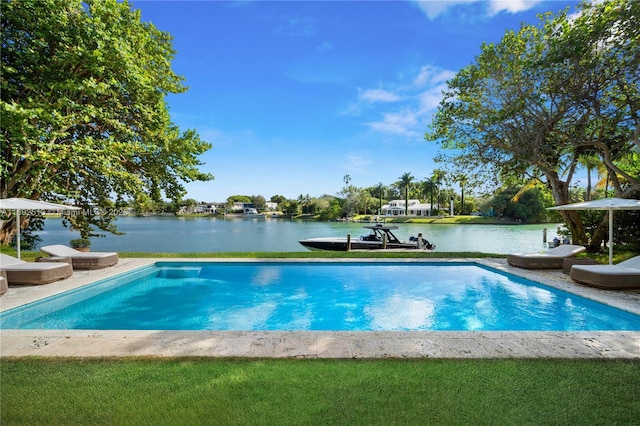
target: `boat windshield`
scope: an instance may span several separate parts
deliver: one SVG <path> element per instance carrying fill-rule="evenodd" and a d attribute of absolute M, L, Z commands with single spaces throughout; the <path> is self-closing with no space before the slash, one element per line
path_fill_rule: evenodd
<path fill-rule="evenodd" d="M 389 242 L 399 243 L 400 242 L 396 236 L 391 232 L 389 228 L 378 228 L 372 227 L 373 233 L 368 236 L 367 239 L 372 241 L 371 237 L 374 237 L 376 241 L 377 240 L 382 241 L 383 239 L 383 235 L 386 234 L 387 236 L 386 240 Z"/>

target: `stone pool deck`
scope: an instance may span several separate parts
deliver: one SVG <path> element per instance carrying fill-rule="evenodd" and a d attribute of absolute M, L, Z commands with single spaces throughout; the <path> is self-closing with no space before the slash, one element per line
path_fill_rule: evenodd
<path fill-rule="evenodd" d="M 208 357 L 291 358 L 577 358 L 640 359 L 640 332 L 452 332 L 430 331 L 403 332 L 259 331 L 175 331 L 67 330 L 0 330 L 0 357 L 44 356 L 65 357 L 115 357 L 148 356 L 168 357 L 199 356 Z M 560 271 L 531 271 L 510 267 L 504 259 L 452 259 L 451 262 L 467 261 L 485 265 L 530 279 L 534 281 L 605 303 L 640 315 L 640 291 L 606 291 L 576 284 Z M 185 259 L 125 259 L 113 267 L 96 271 L 76 271 L 70 279 L 40 286 L 13 286 L 0 300 L 0 312 L 150 264 L 160 261 L 189 261 Z M 262 259 L 193 259 L 193 261 L 256 262 Z M 446 259 L 393 259 L 394 262 L 446 262 Z M 331 262 L 337 259 L 299 259 L 300 262 Z M 341 259 L 346 262 L 360 262 L 364 259 Z M 264 259 L 268 261 L 292 261 L 292 259 Z M 374 259 L 379 263 L 385 259 Z"/>

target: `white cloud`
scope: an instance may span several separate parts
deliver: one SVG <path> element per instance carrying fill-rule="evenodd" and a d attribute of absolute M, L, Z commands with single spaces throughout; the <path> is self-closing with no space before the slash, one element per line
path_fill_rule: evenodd
<path fill-rule="evenodd" d="M 361 115 L 362 110 L 361 105 L 357 102 L 352 102 L 345 108 L 341 111 L 340 112 L 341 115 L 352 116 L 357 116 Z"/>
<path fill-rule="evenodd" d="M 358 88 L 359 95 L 357 101 L 349 103 L 341 112 L 341 115 L 354 116 L 359 116 L 363 113 L 363 108 L 368 108 L 378 103 L 389 103 L 401 100 L 401 96 L 391 91 L 380 89 L 376 89 L 362 90 Z"/>
<path fill-rule="evenodd" d="M 520 12 L 528 10 L 532 8 L 538 4 L 542 2 L 542 0 L 491 0 L 489 7 L 489 15 L 492 16 L 497 14 L 503 11 L 514 14 Z"/>
<path fill-rule="evenodd" d="M 436 109 L 442 99 L 442 92 L 446 89 L 446 85 L 441 85 L 424 92 L 420 96 L 420 111 L 422 111 L 426 114 L 431 111 Z"/>
<path fill-rule="evenodd" d="M 442 94 L 447 88 L 447 81 L 455 76 L 456 72 L 430 65 L 426 65 L 413 70 L 413 76 L 409 75 L 406 79 L 407 72 L 400 73 L 397 81 L 382 82 L 378 85 L 386 88 L 365 89 L 357 88 L 358 92 L 357 99 L 351 101 L 340 113 L 346 116 L 361 117 L 361 123 L 375 133 L 398 136 L 412 139 L 421 136 L 426 130 L 428 123 L 439 104 L 442 98 Z"/>
<path fill-rule="evenodd" d="M 349 106 L 348 111 L 357 113 L 362 116 L 376 114 L 378 118 L 364 123 L 368 127 L 375 132 L 412 138 L 421 136 L 426 129 L 427 124 L 442 98 L 442 93 L 447 87 L 446 81 L 454 77 L 455 72 L 429 65 L 417 69 L 415 77 L 411 80 L 411 84 L 402 84 L 394 82 L 386 84 L 391 90 L 372 89 L 361 92 L 358 101 L 353 103 Z"/>
<path fill-rule="evenodd" d="M 418 76 L 414 79 L 413 83 L 417 86 L 423 86 L 427 84 L 436 84 L 443 83 L 455 76 L 455 72 L 448 70 L 443 70 L 439 68 L 429 65 L 421 67 Z"/>
<path fill-rule="evenodd" d="M 372 89 L 364 91 L 360 95 L 360 100 L 373 103 L 376 102 L 395 102 L 401 99 L 400 97 L 394 93 L 386 90 L 380 89 Z"/>
<path fill-rule="evenodd" d="M 503 11 L 510 13 L 516 13 L 528 10 L 534 7 L 544 0 L 412 0 L 431 21 L 445 13 L 450 9 L 455 7 L 469 5 L 476 3 L 484 6 L 487 10 L 487 16 L 493 16 Z"/>
<path fill-rule="evenodd" d="M 450 8 L 457 5 L 473 3 L 478 0 L 414 0 L 420 9 L 426 14 L 428 18 L 432 20 L 436 18 L 440 15 L 444 13 Z"/>
<path fill-rule="evenodd" d="M 365 123 L 375 131 L 383 133 L 390 134 L 413 137 L 419 134 L 419 130 L 416 125 L 418 122 L 418 112 L 407 107 L 397 112 L 384 113 L 381 121 Z"/>

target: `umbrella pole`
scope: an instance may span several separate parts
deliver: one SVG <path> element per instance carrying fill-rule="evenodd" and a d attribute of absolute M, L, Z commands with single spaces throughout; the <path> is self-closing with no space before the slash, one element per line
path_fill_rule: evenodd
<path fill-rule="evenodd" d="M 21 257 L 20 250 L 21 252 L 20 245 L 20 211 L 18 208 L 16 211 L 17 231 L 17 255 L 18 259 L 21 259 Z"/>

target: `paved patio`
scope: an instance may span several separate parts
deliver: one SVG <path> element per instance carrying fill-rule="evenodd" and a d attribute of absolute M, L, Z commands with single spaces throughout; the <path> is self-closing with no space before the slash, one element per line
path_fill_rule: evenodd
<path fill-rule="evenodd" d="M 252 331 L 185 331 L 93 330 L 0 330 L 0 357 L 34 356 L 87 357 L 152 356 L 179 356 L 299 358 L 597 358 L 640 359 L 640 332 L 451 332 L 429 331 L 410 332 Z M 640 291 L 605 291 L 576 284 L 560 271 L 527 271 L 508 266 L 505 259 L 455 259 L 451 262 L 471 261 L 518 275 L 563 290 L 627 310 L 640 315 Z M 77 271 L 67 280 L 40 286 L 15 286 L 0 298 L 0 312 L 159 261 L 189 261 L 185 259 L 125 259 L 113 267 L 96 271 Z M 196 261 L 262 261 L 259 259 L 192 259 Z M 402 262 L 430 262 L 422 259 L 393 259 Z M 345 259 L 344 261 L 362 261 L 362 259 Z M 336 259 L 317 260 L 331 262 Z M 300 259 L 307 263 L 311 259 Z M 433 259 L 439 262 L 447 260 Z"/>

